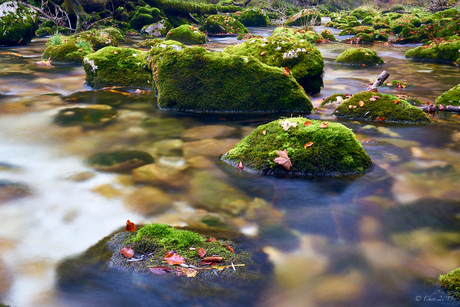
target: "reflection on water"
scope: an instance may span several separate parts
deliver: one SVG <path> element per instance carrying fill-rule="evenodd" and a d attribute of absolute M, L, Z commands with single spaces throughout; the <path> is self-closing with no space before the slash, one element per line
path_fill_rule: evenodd
<path fill-rule="evenodd" d="M 0 273 L 0 301 L 15 306 L 64 306 L 55 286 L 55 267 L 66 257 L 81 252 L 125 223 L 128 218 L 136 224 L 158 222 L 174 225 L 211 226 L 237 230 L 257 238 L 275 266 L 273 285 L 254 303 L 263 306 L 333 306 L 448 305 L 447 298 L 427 281 L 460 265 L 459 233 L 460 197 L 458 186 L 460 175 L 459 117 L 454 114 L 437 114 L 432 125 L 409 126 L 342 121 L 344 125 L 354 130 L 376 165 L 367 175 L 352 179 L 259 177 L 230 170 L 216 161 L 218 157 L 260 124 L 276 119 L 280 115 L 202 115 L 159 111 L 152 92 L 136 94 L 132 88 L 94 91 L 84 85 L 85 76 L 82 67 L 65 67 L 47 68 L 33 65 L 42 52 L 45 39 L 36 39 L 28 47 L 4 48 L 0 54 L 0 197 L 0 217 L 2 224 L 0 231 Z M 405 51 L 412 46 L 371 46 L 387 63 L 378 68 L 334 65 L 335 57 L 350 46 L 338 43 L 317 45 L 325 59 L 325 89 L 310 99 L 314 101 L 337 92 L 354 93 L 362 90 L 385 69 L 391 78 L 420 86 L 399 90 L 384 87 L 381 92 L 415 95 L 423 101 L 431 101 L 458 83 L 458 69 L 452 65 L 409 61 L 404 58 Z M 119 175 L 97 172 L 83 164 L 86 158 L 97 151 L 134 149 L 147 151 L 154 156 L 157 177 L 148 179 L 127 174 Z M 114 123 L 95 130 L 76 127 L 59 127 L 51 123 L 54 116 L 62 107 L 109 104 L 118 110 L 119 116 Z M 212 38 L 206 47 L 218 51 L 239 41 L 231 38 Z M 328 106 L 307 117 L 331 120 L 332 106 Z M 268 37 L 272 29 L 253 29 L 251 33 Z M 160 207 L 151 215 L 144 215 L 147 205 Z M 139 41 L 140 37 L 130 37 L 123 46 L 130 46 Z M 439 298 L 441 302 L 428 301 L 424 297 Z M 160 198 L 169 206 L 165 209 L 160 204 Z"/>

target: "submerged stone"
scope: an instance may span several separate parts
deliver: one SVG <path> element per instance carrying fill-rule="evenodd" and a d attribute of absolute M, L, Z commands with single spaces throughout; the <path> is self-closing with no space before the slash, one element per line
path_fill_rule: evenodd
<path fill-rule="evenodd" d="M 174 40 L 180 42 L 184 44 L 203 44 L 207 42 L 206 38 L 206 34 L 205 34 L 193 26 L 191 25 L 182 25 L 169 31 L 166 36 L 164 40 Z"/>
<path fill-rule="evenodd" d="M 200 30 L 208 34 L 243 34 L 250 32 L 246 28 L 241 22 L 230 16 L 222 15 L 211 15 L 205 20 L 200 28 Z"/>
<path fill-rule="evenodd" d="M 295 111 L 310 112 L 313 108 L 310 101 L 304 91 L 290 74 L 284 74 L 285 70 L 263 64 L 257 58 L 232 55 L 227 53 L 207 52 L 204 48 L 194 47 L 179 51 L 167 50 L 155 57 L 152 61 L 153 76 L 158 92 L 158 104 L 161 109 L 200 112 L 266 112 Z"/>
<path fill-rule="evenodd" d="M 307 93 L 319 93 L 323 84 L 322 76 L 324 67 L 324 60 L 319 50 L 306 40 L 284 37 L 269 37 L 260 39 L 251 39 L 243 43 L 224 48 L 224 53 L 226 53 L 243 56 L 253 57 L 268 65 L 283 68 L 287 67 L 290 72 L 286 71 L 287 74 L 292 75 Z"/>
<path fill-rule="evenodd" d="M 255 242 L 233 232 L 207 228 L 174 228 L 159 224 L 151 224 L 140 228 L 137 232 L 119 231 L 104 238 L 81 255 L 64 260 L 57 269 L 59 291 L 66 301 L 79 305 L 96 304 L 102 306 L 123 304 L 141 306 L 238 306 L 255 304 L 269 283 L 273 268 L 266 254 L 262 252 Z M 173 250 L 185 259 L 185 264 L 193 266 L 188 270 L 192 277 L 183 276 L 186 267 L 175 265 L 169 265 L 163 260 L 165 253 Z M 199 265 L 202 261 L 197 252 L 198 248 L 206 249 L 206 256 L 223 257 L 222 261 L 212 265 Z M 131 259 L 124 257 L 119 251 L 126 246 L 132 247 L 135 252 Z M 146 259 L 142 261 L 128 261 L 139 258 Z M 205 242 L 210 238 L 215 238 L 216 241 Z M 155 269 L 158 265 L 166 269 Z M 233 249 L 233 253 L 227 246 Z"/>
<path fill-rule="evenodd" d="M 154 158 L 148 153 L 142 151 L 130 150 L 123 150 L 125 151 L 104 152 L 96 154 L 87 159 L 86 162 L 88 165 L 100 171 L 117 172 L 122 172 L 129 171 L 147 164 L 150 164 L 154 162 Z"/>
<path fill-rule="evenodd" d="M 239 14 L 234 14 L 236 19 L 238 20 L 245 26 L 261 27 L 265 27 L 269 24 L 269 19 L 265 12 L 260 9 L 256 8 L 252 8 L 244 11 Z"/>
<path fill-rule="evenodd" d="M 284 24 L 287 26 L 317 26 L 321 24 L 321 15 L 318 11 L 312 10 L 304 9 L 290 17 Z"/>
<path fill-rule="evenodd" d="M 14 182 L 6 180 L 0 180 L 0 204 L 9 201 L 28 196 L 32 193 L 30 187 L 23 183 L 18 182 Z"/>
<path fill-rule="evenodd" d="M 0 33 L 0 46 L 9 46 L 26 45 L 31 41 L 35 34 L 35 30 L 37 29 L 37 13 L 15 1 L 10 1 L 0 4 L 0 28 L 2 29 Z"/>
<path fill-rule="evenodd" d="M 147 57 L 145 52 L 130 48 L 106 47 L 96 52 L 88 55 L 84 59 L 83 64 L 86 74 L 86 81 L 88 85 L 96 89 L 112 86 L 121 86 L 132 87 L 151 88 L 152 74 L 148 68 Z"/>
<path fill-rule="evenodd" d="M 422 110 L 415 107 L 401 98 L 391 95 L 369 92 L 362 92 L 354 95 L 348 99 L 344 100 L 336 109 L 333 114 L 338 117 L 358 120 L 362 120 L 388 122 L 418 124 L 424 124 L 432 122 Z"/>
<path fill-rule="evenodd" d="M 460 301 L 460 268 L 457 268 L 452 271 L 446 274 L 442 275 L 439 276 L 438 280 L 441 287 L 448 292 L 448 294 L 454 297 L 459 301 Z"/>
<path fill-rule="evenodd" d="M 325 176 L 341 176 L 363 174 L 371 168 L 372 164 L 371 160 L 352 131 L 339 123 L 325 122 L 298 117 L 284 120 L 277 120 L 258 127 L 248 136 L 241 141 L 222 158 L 223 161 L 235 167 L 241 162 L 244 171 L 275 175 Z M 282 150 L 286 153 L 291 163 L 283 165 L 279 164 L 274 160 L 281 157 Z M 287 161 L 276 160 L 281 163 Z"/>
<path fill-rule="evenodd" d="M 358 47 L 360 48 L 351 48 L 347 49 L 336 58 L 335 63 L 353 65 L 375 66 L 379 65 L 384 63 L 383 59 L 378 56 L 373 50 L 366 48 Z"/>
<path fill-rule="evenodd" d="M 460 84 L 458 84 L 438 97 L 436 98 L 435 103 L 437 105 L 441 104 L 445 106 L 451 105 L 454 106 L 460 106 Z"/>
<path fill-rule="evenodd" d="M 78 107 L 72 108 L 68 108 L 60 110 L 54 119 L 54 123 L 55 123 L 61 126 L 81 126 L 85 128 L 93 128 L 108 124 L 111 121 L 117 117 L 118 113 L 117 111 L 112 109 L 110 106 L 96 107 L 97 105 L 92 106 L 83 108 Z"/>

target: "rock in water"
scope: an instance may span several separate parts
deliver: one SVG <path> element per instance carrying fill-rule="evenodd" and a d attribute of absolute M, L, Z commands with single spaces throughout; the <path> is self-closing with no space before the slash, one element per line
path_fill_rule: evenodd
<path fill-rule="evenodd" d="M 14 1 L 9 2 L 6 2 L 0 5 L 0 28 L 2 29 L 0 33 L 0 46 L 6 46 L 27 45 L 35 35 L 35 31 L 37 28 L 37 13 Z"/>

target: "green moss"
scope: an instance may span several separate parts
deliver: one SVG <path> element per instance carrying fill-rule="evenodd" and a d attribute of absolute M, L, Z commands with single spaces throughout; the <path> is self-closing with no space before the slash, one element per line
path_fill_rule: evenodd
<path fill-rule="evenodd" d="M 317 11 L 305 9 L 295 14 L 288 19 L 284 24 L 284 25 L 289 26 L 304 26 L 308 25 L 311 26 L 315 25 L 316 26 L 321 24 L 321 14 Z"/>
<path fill-rule="evenodd" d="M 249 32 L 241 22 L 232 17 L 224 15 L 211 15 L 205 20 L 199 30 L 209 34 L 243 34 Z"/>
<path fill-rule="evenodd" d="M 38 36 L 48 36 L 53 34 L 54 33 L 52 28 L 48 27 L 40 27 L 40 28 L 36 30 L 35 34 Z"/>
<path fill-rule="evenodd" d="M 162 36 L 166 36 L 168 32 L 169 31 L 173 28 L 171 24 L 167 18 L 166 18 L 159 21 L 158 22 L 142 27 L 142 28 L 140 32 L 141 34 L 146 33 L 144 34 L 152 35 L 157 37 Z"/>
<path fill-rule="evenodd" d="M 255 8 L 251 8 L 242 12 L 236 16 L 234 16 L 235 18 L 241 22 L 244 26 L 265 27 L 269 24 L 269 19 L 267 15 L 260 9 Z"/>
<path fill-rule="evenodd" d="M 114 119 L 117 115 L 117 111 L 112 109 L 107 106 L 107 108 L 93 108 L 89 107 L 85 108 L 68 108 L 60 110 L 54 119 L 55 123 L 62 126 L 81 126 L 87 128 L 99 127 L 108 123 Z"/>
<path fill-rule="evenodd" d="M 93 52 L 92 47 L 89 45 L 80 43 L 81 41 L 77 39 L 73 36 L 66 37 L 60 34 L 56 34 L 48 39 L 45 45 L 45 49 L 42 55 L 42 59 L 51 59 L 52 64 L 81 64 L 85 56 Z"/>
<path fill-rule="evenodd" d="M 383 59 L 378 56 L 373 50 L 366 48 L 359 47 L 361 48 L 351 48 L 347 49 L 336 58 L 335 63 L 345 64 L 352 65 L 356 65 L 377 66 L 384 63 Z"/>
<path fill-rule="evenodd" d="M 354 36 L 354 37 L 344 40 L 343 42 L 347 43 L 358 44 L 373 44 L 377 42 L 387 42 L 388 40 L 388 35 L 382 30 L 378 31 L 376 31 L 369 33 L 359 33 Z"/>
<path fill-rule="evenodd" d="M 449 295 L 455 296 L 454 297 L 458 300 L 460 300 L 460 268 L 458 268 L 451 271 L 451 272 L 444 275 L 440 275 L 438 279 L 439 281 L 439 285 L 449 293 Z"/>
<path fill-rule="evenodd" d="M 454 106 L 460 106 L 460 84 L 458 84 L 438 97 L 436 98 L 435 103 L 437 105 L 441 104 L 445 106 L 451 105 Z"/>
<path fill-rule="evenodd" d="M 130 48 L 106 47 L 94 53 L 87 55 L 84 59 L 83 65 L 86 73 L 86 81 L 88 85 L 96 89 L 111 86 L 118 86 L 137 87 L 150 88 L 152 77 L 150 70 L 148 69 L 147 56 L 145 52 Z"/>
<path fill-rule="evenodd" d="M 318 93 L 323 85 L 322 79 L 322 75 L 324 67 L 324 60 L 319 50 L 310 43 L 302 39 L 298 39 L 285 37 L 268 37 L 261 39 L 250 39 L 243 43 L 228 47 L 224 49 L 224 53 L 245 56 L 250 56 L 255 58 L 268 65 L 282 68 L 287 67 L 292 75 L 307 93 Z"/>
<path fill-rule="evenodd" d="M 414 60 L 424 60 L 442 62 L 454 62 L 460 58 L 460 52 L 458 52 L 460 49 L 460 38 L 458 35 L 452 37 L 448 40 L 431 42 L 421 46 L 407 50 L 405 54 L 406 58 L 411 58 Z"/>
<path fill-rule="evenodd" d="M 338 103 L 338 101 L 342 101 L 340 99 L 344 100 L 350 97 L 351 96 L 343 94 L 337 93 L 334 94 L 324 99 L 320 104 L 321 107 L 327 105 L 327 104 L 331 104 Z M 341 98 L 338 98 L 339 97 Z"/>
<path fill-rule="evenodd" d="M 419 27 L 421 24 L 420 19 L 414 15 L 409 14 L 407 15 L 403 15 L 400 17 L 391 21 L 390 25 L 390 29 L 393 33 L 398 34 L 403 30 L 403 28 L 410 26 L 411 27 Z"/>
<path fill-rule="evenodd" d="M 91 44 L 91 45 L 95 51 L 107 46 L 111 46 L 118 47 L 119 41 L 124 41 L 124 36 L 123 31 L 117 28 L 111 27 L 107 27 L 102 29 L 93 29 L 76 34 L 75 37 L 78 40 L 82 40 L 87 42 Z"/>
<path fill-rule="evenodd" d="M 154 158 L 150 154 L 142 151 L 128 150 L 123 151 L 105 152 L 96 154 L 87 159 L 86 162 L 89 166 L 101 171 L 118 172 L 125 172 L 144 165 L 154 163 Z"/>
<path fill-rule="evenodd" d="M 154 56 L 157 55 L 164 53 L 166 51 L 180 51 L 186 48 L 186 47 L 183 43 L 173 40 L 167 40 L 155 39 L 152 43 L 151 48 L 148 52 L 148 57 L 150 60 L 150 64 L 148 65 L 152 65 L 152 61 Z"/>
<path fill-rule="evenodd" d="M 173 40 L 178 41 L 185 44 L 202 44 L 206 43 L 206 35 L 193 26 L 189 25 L 181 25 L 180 27 L 170 30 L 167 34 L 165 40 Z"/>
<path fill-rule="evenodd" d="M 460 18 L 454 20 L 442 27 L 442 28 L 437 34 L 436 32 L 436 37 L 439 38 L 443 37 L 447 38 L 454 35 L 458 33 L 460 33 Z"/>
<path fill-rule="evenodd" d="M 329 29 L 324 29 L 321 33 L 320 35 L 325 39 L 330 41 L 333 42 L 338 42 L 338 39 L 333 35 Z"/>
<path fill-rule="evenodd" d="M 284 110 L 309 112 L 313 109 L 311 103 L 304 91 L 292 76 L 283 74 L 284 69 L 265 65 L 255 58 L 231 55 L 227 53 L 207 52 L 203 47 L 194 47 L 179 51 L 167 50 L 151 60 L 153 75 L 158 92 L 158 104 L 160 108 L 185 111 L 204 112 L 277 112 Z"/>
<path fill-rule="evenodd" d="M 340 118 L 344 118 L 361 120 L 374 121 L 378 119 L 385 122 L 405 123 L 416 124 L 425 124 L 431 122 L 427 115 L 420 109 L 413 106 L 406 101 L 394 96 L 371 92 L 362 92 L 354 95 L 350 98 L 342 102 L 336 109 L 333 114 Z M 381 97 L 374 101 L 368 100 L 375 96 Z M 364 104 L 361 108 L 360 104 L 361 100 Z"/>
<path fill-rule="evenodd" d="M 133 12 L 131 14 L 129 23 L 131 28 L 137 30 L 137 31 L 141 30 L 143 26 L 158 22 L 165 16 L 163 12 L 161 12 L 159 8 L 147 6 L 139 7 Z"/>
<path fill-rule="evenodd" d="M 35 30 L 37 29 L 37 15 L 33 12 L 26 8 L 22 5 L 15 2 L 10 2 L 10 5 L 17 6 L 17 10 L 8 12 L 0 18 L 0 28 L 2 29 L 0 35 L 0 46 L 6 46 L 27 45 L 31 41 L 35 34 Z M 6 5 L 5 3 L 2 5 Z"/>
<path fill-rule="evenodd" d="M 418 85 L 406 83 L 402 81 L 397 80 L 393 80 L 390 82 L 385 82 L 380 86 L 385 87 L 391 87 L 399 89 L 404 88 L 410 87 L 414 87 Z"/>
<path fill-rule="evenodd" d="M 348 35 L 354 35 L 358 33 L 370 33 L 374 31 L 373 27 L 365 26 L 356 26 L 358 27 L 349 28 L 345 29 L 340 32 L 339 36 Z"/>
<path fill-rule="evenodd" d="M 284 37 L 294 39 L 302 39 L 314 43 L 321 41 L 321 37 L 318 33 L 313 30 L 305 29 L 298 29 L 286 27 L 282 26 L 283 27 L 279 27 L 275 28 L 271 35 L 271 37 L 277 38 L 278 37 Z"/>
<path fill-rule="evenodd" d="M 327 128 L 320 128 L 321 121 L 314 120 L 298 117 L 285 120 L 298 125 L 294 127 L 290 127 L 286 132 L 281 126 L 278 120 L 259 126 L 248 136 L 241 141 L 222 158 L 222 160 L 236 167 L 240 160 L 246 171 L 267 174 L 283 175 L 287 174 L 321 176 L 340 176 L 363 173 L 370 169 L 372 162 L 351 130 L 339 123 L 329 122 Z M 277 151 L 287 150 L 292 166 L 289 171 L 275 163 L 274 159 L 278 157 Z M 305 148 L 305 144 L 313 142 L 310 147 Z M 303 125 L 308 121 L 312 125 Z"/>
<path fill-rule="evenodd" d="M 357 18 L 358 19 L 362 20 L 369 17 L 373 18 L 374 17 L 378 16 L 378 12 L 375 10 L 369 7 L 363 6 L 356 8 L 350 13 L 350 16 L 353 16 Z"/>

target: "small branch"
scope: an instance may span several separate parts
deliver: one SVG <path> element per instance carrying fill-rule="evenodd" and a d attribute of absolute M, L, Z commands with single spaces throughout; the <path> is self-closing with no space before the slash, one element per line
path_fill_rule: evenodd
<path fill-rule="evenodd" d="M 372 86 L 367 89 L 368 92 L 377 92 L 378 87 L 380 87 L 388 78 L 390 74 L 386 71 L 382 71 L 382 72 L 377 78 L 374 82 Z"/>
<path fill-rule="evenodd" d="M 439 105 L 437 106 L 433 104 L 429 104 L 431 105 L 427 105 L 419 107 L 418 108 L 429 114 L 433 114 L 437 111 L 446 112 L 453 112 L 460 113 L 460 106 L 450 106 L 452 105 L 447 106 Z"/>

